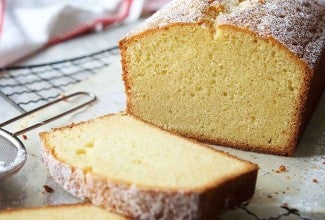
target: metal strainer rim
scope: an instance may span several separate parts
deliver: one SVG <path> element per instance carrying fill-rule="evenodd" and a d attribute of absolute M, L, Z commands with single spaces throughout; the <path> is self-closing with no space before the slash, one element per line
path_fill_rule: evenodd
<path fill-rule="evenodd" d="M 17 136 L 46 124 L 64 116 L 75 111 L 84 107 L 94 102 L 97 98 L 93 93 L 85 92 L 76 92 L 72 94 L 65 96 L 64 95 L 58 99 L 43 105 L 37 108 L 25 113 L 0 124 L 0 137 L 2 137 L 14 145 L 18 149 L 18 153 L 13 163 L 14 166 L 8 166 L 7 169 L 0 170 L 0 180 L 18 171 L 24 164 L 27 158 L 27 152 L 25 147 Z M 20 119 L 37 112 L 48 107 L 60 102 L 68 100 L 70 98 L 77 96 L 82 96 L 87 96 L 91 99 L 77 106 L 62 113 L 56 115 L 41 122 L 32 125 L 28 127 L 14 133 L 11 133 L 6 130 L 2 129 L 1 127 L 5 126 Z"/>
<path fill-rule="evenodd" d="M 25 147 L 18 137 L 14 136 L 15 135 L 1 128 L 0 129 L 0 136 L 8 141 L 16 147 L 18 151 L 17 155 L 13 163 L 10 164 L 10 166 L 8 166 L 8 169 L 2 170 L 0 170 L 0 179 L 5 178 L 13 174 L 19 170 L 24 164 L 27 158 L 27 152 Z"/>

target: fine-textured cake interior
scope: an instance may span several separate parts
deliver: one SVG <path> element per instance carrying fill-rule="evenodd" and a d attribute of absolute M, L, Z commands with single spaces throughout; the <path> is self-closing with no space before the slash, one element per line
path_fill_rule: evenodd
<path fill-rule="evenodd" d="M 243 161 L 213 149 L 173 135 L 151 126 L 130 116 L 122 114 L 104 116 L 90 121 L 64 128 L 58 129 L 49 133 L 42 133 L 41 136 L 46 149 L 52 152 L 56 159 L 74 168 L 82 169 L 86 173 L 91 173 L 111 181 L 123 183 L 130 183 L 147 188 L 162 189 L 170 189 L 199 190 L 208 186 L 213 186 L 257 169 L 256 165 Z"/>
<path fill-rule="evenodd" d="M 298 130 L 299 110 L 301 102 L 301 95 L 305 90 L 304 78 L 305 70 L 293 55 L 272 39 L 263 39 L 252 33 L 232 26 L 219 26 L 215 29 L 203 25 L 193 24 L 182 24 L 156 30 L 140 36 L 136 39 L 123 42 L 125 71 L 124 75 L 128 96 L 128 112 L 142 119 L 169 130 L 175 131 L 183 135 L 214 143 L 229 145 L 270 153 L 289 154 L 295 144 Z"/>
<path fill-rule="evenodd" d="M 95 220 L 127 220 L 124 217 L 111 213 L 106 210 L 87 204 L 77 204 L 73 205 L 65 205 L 44 207 L 25 209 L 9 210 L 0 212 L 0 220 L 23 220 L 21 219 L 30 220 L 70 220 L 74 219 Z"/>

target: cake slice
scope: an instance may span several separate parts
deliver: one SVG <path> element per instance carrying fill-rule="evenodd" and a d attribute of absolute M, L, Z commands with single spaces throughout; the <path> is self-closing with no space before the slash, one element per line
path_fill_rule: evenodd
<path fill-rule="evenodd" d="M 325 86 L 325 6 L 318 1 L 311 0 L 174 0 L 150 18 L 120 41 L 123 71 L 127 97 L 127 112 L 135 116 L 162 128 L 205 142 L 260 152 L 282 155 L 292 155 L 305 126 Z"/>
<path fill-rule="evenodd" d="M 95 205 L 101 206 L 113 212 L 137 219 L 207 219 L 214 218 L 221 212 L 226 209 L 235 207 L 252 196 L 254 192 L 258 167 L 254 164 L 238 159 L 230 155 L 190 140 L 169 133 L 126 114 L 105 115 L 96 119 L 62 128 L 55 129 L 51 132 L 40 133 L 43 158 L 53 179 L 69 192 L 82 199 L 88 199 Z"/>
<path fill-rule="evenodd" d="M 23 220 L 21 219 L 28 220 L 71 220 L 75 219 L 90 220 L 126 220 L 126 218 L 109 212 L 107 210 L 96 207 L 89 204 L 73 204 L 69 205 L 65 205 L 49 206 L 35 208 L 13 209 L 6 210 L 0 211 L 0 220 Z"/>

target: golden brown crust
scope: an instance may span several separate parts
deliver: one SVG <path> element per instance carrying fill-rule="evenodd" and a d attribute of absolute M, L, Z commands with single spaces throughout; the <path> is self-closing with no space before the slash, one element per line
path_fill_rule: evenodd
<path fill-rule="evenodd" d="M 305 128 L 312 115 L 313 112 L 316 107 L 317 103 L 325 88 L 325 50 L 324 50 L 320 59 L 320 61 L 316 67 L 312 75 L 308 80 L 308 84 L 307 87 L 306 92 L 304 95 L 305 101 L 301 109 L 301 122 L 299 128 L 299 130 L 298 139 L 302 137 Z"/>

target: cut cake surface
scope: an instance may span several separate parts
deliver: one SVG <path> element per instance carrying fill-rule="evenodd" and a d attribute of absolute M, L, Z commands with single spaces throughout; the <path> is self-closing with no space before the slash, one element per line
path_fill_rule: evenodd
<path fill-rule="evenodd" d="M 33 208 L 17 209 L 13 209 L 5 210 L 0 212 L 0 220 L 23 220 L 21 219 L 28 220 L 71 220 L 75 219 L 92 220 L 127 220 L 123 217 L 109 212 L 107 210 L 96 207 L 89 204 L 71 204 L 69 205 L 65 205 L 49 206 Z"/>
<path fill-rule="evenodd" d="M 80 198 L 86 198 L 96 205 L 102 206 L 114 212 L 133 218 L 155 219 L 158 215 L 162 219 L 181 219 L 185 218 L 196 219 L 204 219 L 217 216 L 222 210 L 233 207 L 250 198 L 254 193 L 257 171 L 257 166 L 206 146 L 174 135 L 147 124 L 131 116 L 122 114 L 104 116 L 90 121 L 54 130 L 55 131 L 40 134 L 43 145 L 42 150 L 43 157 L 52 177 L 69 192 Z"/>
<path fill-rule="evenodd" d="M 324 33 L 325 19 L 325 7 L 314 1 L 301 0 L 245 1 L 175 0 L 158 12 L 120 41 L 123 71 L 127 97 L 127 112 L 143 120 L 179 134 L 206 142 L 261 152 L 282 155 L 292 155 L 304 128 L 325 86 L 324 61 L 325 37 Z"/>

